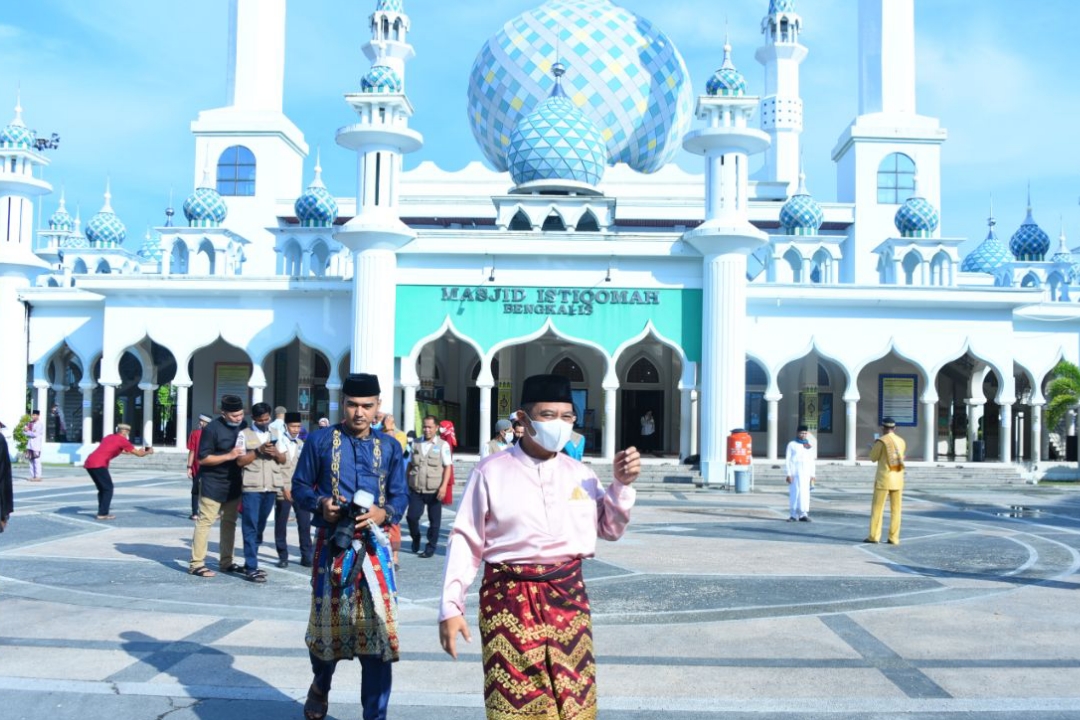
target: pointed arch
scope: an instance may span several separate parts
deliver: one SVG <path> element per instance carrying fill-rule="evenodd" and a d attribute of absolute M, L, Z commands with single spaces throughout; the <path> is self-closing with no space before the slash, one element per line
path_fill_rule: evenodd
<path fill-rule="evenodd" d="M 573 383 L 588 383 L 581 363 L 574 358 L 571 353 L 567 352 L 560 357 L 553 361 L 548 370 L 548 374 L 560 375 L 567 378 Z"/>
<path fill-rule="evenodd" d="M 531 231 L 533 228 L 532 223 L 523 209 L 518 209 L 509 223 L 508 230 L 513 231 Z"/>
<path fill-rule="evenodd" d="M 189 250 L 186 244 L 182 240 L 178 239 L 173 244 L 170 253 L 170 274 L 179 275 L 189 274 Z"/>
<path fill-rule="evenodd" d="M 576 231 L 581 232 L 600 232 L 599 222 L 591 209 L 587 209 L 576 225 Z"/>
<path fill-rule="evenodd" d="M 490 360 L 503 348 L 526 343 L 550 334 L 569 343 L 588 347 L 594 349 L 604 359 L 604 382 L 605 386 L 610 382 L 616 382 L 613 373 L 614 364 L 613 355 L 609 354 L 603 347 L 594 341 L 568 334 L 560 330 L 549 316 L 538 329 L 524 335 L 503 339 L 492 346 L 482 357 L 490 364 Z"/>
<path fill-rule="evenodd" d="M 546 232 L 558 232 L 567 230 L 567 226 L 564 218 L 558 210 L 552 208 L 548 215 L 546 216 L 540 230 Z"/>
<path fill-rule="evenodd" d="M 408 355 L 403 358 L 400 364 L 400 381 L 402 385 L 419 385 L 419 377 L 416 371 L 416 366 L 423 348 L 429 343 L 435 341 L 449 333 L 472 347 L 484 363 L 478 382 L 490 385 L 492 381 L 490 372 L 488 368 L 491 355 L 485 353 L 477 341 L 459 330 L 454 324 L 451 318 L 448 314 L 438 329 L 426 336 L 419 338 L 413 346 Z"/>

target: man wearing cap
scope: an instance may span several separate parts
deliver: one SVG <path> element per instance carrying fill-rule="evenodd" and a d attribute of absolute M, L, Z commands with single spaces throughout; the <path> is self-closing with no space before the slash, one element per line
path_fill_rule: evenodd
<path fill-rule="evenodd" d="M 311 609 L 306 637 L 314 677 L 303 710 L 308 720 L 325 718 L 333 676 L 338 660 L 358 658 L 362 667 L 361 698 L 364 720 L 385 719 L 391 688 L 391 663 L 398 661 L 397 596 L 390 544 L 380 526 L 398 523 L 407 508 L 408 496 L 401 446 L 396 439 L 371 427 L 381 402 L 378 376 L 367 374 L 349 374 L 342 386 L 342 422 L 313 432 L 305 443 L 291 485 L 297 507 L 314 512 L 315 538 Z"/>
<path fill-rule="evenodd" d="M 198 418 L 199 426 L 189 434 L 187 445 L 188 452 L 187 461 L 187 475 L 192 480 L 191 497 L 191 520 L 198 520 L 199 488 L 199 464 L 198 455 L 199 445 L 203 429 L 211 422 L 211 417 L 201 413 Z"/>
<path fill-rule="evenodd" d="M 514 437 L 513 429 L 510 420 L 506 419 L 501 419 L 496 424 L 495 429 L 495 433 L 491 440 L 483 447 L 481 452 L 482 458 L 495 453 L 506 449 L 512 445 Z"/>
<path fill-rule="evenodd" d="M 869 458 L 877 464 L 872 502 L 869 536 L 863 541 L 869 543 L 879 543 L 882 530 L 884 505 L 887 494 L 890 502 L 890 524 L 888 538 L 889 544 L 898 545 L 901 522 L 902 491 L 904 484 L 904 475 L 906 443 L 895 431 L 896 423 L 891 417 L 885 417 L 882 422 L 882 434 L 873 444 Z"/>
<path fill-rule="evenodd" d="M 525 379 L 518 415 L 526 430 L 515 447 L 486 457 L 473 470 L 464 491 L 449 542 L 440 611 L 440 639 L 443 649 L 456 659 L 456 635 L 471 639 L 465 616 L 465 597 L 482 560 L 485 565 L 479 605 L 485 676 L 485 703 L 488 718 L 548 718 L 595 717 L 597 708 L 590 611 L 581 569 L 583 559 L 594 555 L 597 536 L 613 541 L 623 535 L 636 494 L 631 486 L 640 472 L 639 452 L 632 447 L 616 454 L 613 467 L 614 480 L 605 490 L 590 468 L 560 452 L 571 436 L 575 417 L 568 378 L 554 375 L 538 375 Z"/>
<path fill-rule="evenodd" d="M 798 425 L 796 439 L 788 443 L 786 450 L 786 481 L 789 486 L 789 522 L 796 521 L 810 522 L 809 511 L 809 500 L 811 483 L 816 479 L 815 456 L 806 425 Z"/>
<path fill-rule="evenodd" d="M 243 399 L 234 395 L 223 395 L 220 402 L 221 414 L 202 429 L 198 451 L 200 486 L 198 514 L 193 536 L 189 573 L 206 579 L 216 575 L 205 564 L 210 528 L 220 514 L 221 520 L 219 540 L 219 568 L 224 572 L 240 573 L 244 568 L 234 562 L 234 547 L 239 503 L 242 491 L 242 471 L 236 460 L 245 454 L 245 449 L 237 443 L 240 432 L 246 427 Z"/>
<path fill-rule="evenodd" d="M 283 483 L 282 491 L 276 502 L 274 519 L 275 525 L 275 544 L 279 559 L 278 567 L 285 568 L 289 563 L 287 540 L 287 528 L 290 512 L 294 507 L 294 498 L 292 494 L 292 480 L 304 443 L 299 437 L 302 426 L 302 413 L 286 411 L 283 417 L 285 431 L 277 440 L 277 449 L 285 456 L 285 461 L 279 468 Z M 299 540 L 300 562 L 303 567 L 312 566 L 311 512 L 295 505 Z"/>

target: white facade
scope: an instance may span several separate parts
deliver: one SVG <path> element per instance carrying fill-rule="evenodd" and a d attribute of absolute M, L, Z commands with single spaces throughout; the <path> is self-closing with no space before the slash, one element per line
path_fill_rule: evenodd
<path fill-rule="evenodd" d="M 488 439 L 495 421 L 514 408 L 524 376 L 555 371 L 572 377 L 590 455 L 603 459 L 640 440 L 639 417 L 648 408 L 658 420 L 658 453 L 674 458 L 699 457 L 707 477 L 722 472 L 727 434 L 741 426 L 751 430 L 756 455 L 773 460 L 800 421 L 814 425 L 821 456 L 853 461 L 864 456 L 882 415 L 899 415 L 912 459 L 964 459 L 981 440 L 993 460 L 1040 460 L 1061 441 L 1039 423 L 1047 375 L 1060 358 L 1077 361 L 1080 310 L 1069 296 L 1069 263 L 1046 258 L 975 273 L 960 271 L 959 238 L 942 238 L 937 229 L 943 128 L 915 111 L 913 0 L 860 0 L 859 113 L 834 146 L 838 203 L 814 204 L 798 175 L 802 113 L 798 75 L 812 38 L 793 11 L 766 14 L 758 60 L 766 67 L 766 87 L 701 96 L 685 148 L 702 156 L 701 175 L 669 165 L 648 176 L 616 164 L 592 187 L 568 177 L 530 186 L 476 163 L 452 173 L 425 162 L 405 173 L 402 156 L 423 151 L 405 88 L 409 22 L 423 22 L 422 8 L 411 19 L 396 1 L 378 1 L 364 53 L 373 64 L 360 91 L 345 95 L 357 121 L 337 131 L 338 145 L 357 156 L 357 184 L 330 197 L 302 174 L 308 148 L 300 131 L 282 112 L 285 0 L 231 0 L 229 105 L 201 112 L 192 124 L 194 188 L 178 221 L 156 229 L 141 253 L 86 242 L 79 227 L 41 228 L 34 252 L 28 224 L 9 233 L 0 252 L 0 318 L 17 351 L 0 354 L 0 418 L 11 427 L 32 394 L 35 407 L 63 406 L 69 435 L 47 445 L 53 458 L 79 459 L 104 431 L 123 418 L 160 447 L 184 448 L 192 417 L 212 411 L 221 393 L 246 389 L 250 399 L 301 410 L 309 421 L 336 415 L 342 378 L 352 370 L 378 373 L 386 408 L 409 430 L 429 410 L 455 421 L 465 451 Z M 0 146 L 2 210 L 27 219 L 50 187 L 22 170 L 45 160 L 39 152 Z M 767 162 L 760 178 L 748 178 L 748 157 L 764 152 Z M 788 225 L 800 207 L 810 219 Z"/>

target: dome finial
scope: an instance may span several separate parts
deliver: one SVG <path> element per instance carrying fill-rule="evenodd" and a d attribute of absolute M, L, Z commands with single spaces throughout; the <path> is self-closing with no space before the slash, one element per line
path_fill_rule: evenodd
<path fill-rule="evenodd" d="M 551 71 L 555 79 L 555 83 L 552 90 L 550 97 L 565 97 L 565 93 L 561 84 L 561 78 L 566 74 L 566 66 L 558 58 L 552 66 Z"/>
<path fill-rule="evenodd" d="M 315 168 L 314 169 L 314 178 L 312 182 L 308 187 L 311 188 L 326 188 L 321 177 L 322 172 L 321 161 L 321 148 L 317 147 Z"/>
<path fill-rule="evenodd" d="M 21 82 L 17 88 L 16 103 L 14 110 L 15 110 L 15 116 L 12 124 L 22 125 L 23 123 L 22 115 L 23 109 L 21 105 Z"/>
<path fill-rule="evenodd" d="M 211 163 L 209 154 L 207 154 L 204 166 L 203 176 L 199 187 L 208 188 L 212 188 L 216 187 L 212 184 L 211 173 Z M 171 199 L 170 201 L 170 207 L 171 205 Z"/>
<path fill-rule="evenodd" d="M 799 184 L 796 193 L 798 195 L 809 195 L 805 180 L 806 178 L 802 147 L 800 148 L 799 169 Z"/>
<path fill-rule="evenodd" d="M 111 197 L 112 197 L 110 189 L 111 184 L 111 180 L 109 176 L 107 176 L 106 180 L 104 196 L 104 204 L 100 211 L 101 212 L 106 212 L 110 213 L 114 212 L 111 206 Z"/>
<path fill-rule="evenodd" d="M 61 189 L 59 201 L 59 208 L 66 211 L 65 200 L 65 196 L 66 192 L 65 187 L 61 184 Z"/>
<path fill-rule="evenodd" d="M 993 205 L 993 195 L 991 191 L 989 199 L 989 209 L 988 226 L 992 229 L 996 223 L 994 218 Z"/>

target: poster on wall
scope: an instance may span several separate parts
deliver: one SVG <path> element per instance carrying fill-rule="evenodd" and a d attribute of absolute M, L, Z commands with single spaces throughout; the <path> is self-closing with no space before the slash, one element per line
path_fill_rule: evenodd
<path fill-rule="evenodd" d="M 219 408 L 222 396 L 231 394 L 239 397 L 244 401 L 246 410 L 250 403 L 250 397 L 248 383 L 251 376 L 252 368 L 251 364 L 245 363 L 215 363 L 215 373 L 214 406 L 215 410 Z"/>
<path fill-rule="evenodd" d="M 918 418 L 917 375 L 913 374 L 879 374 L 879 409 L 878 418 L 879 426 L 884 417 L 890 417 L 895 420 L 897 426 L 913 427 L 917 425 Z"/>
<path fill-rule="evenodd" d="M 767 408 L 763 392 L 755 391 L 749 391 L 745 393 L 745 407 L 744 411 L 745 423 L 745 429 L 749 432 L 759 432 L 765 430 L 766 412 Z"/>
<path fill-rule="evenodd" d="M 304 414 L 308 414 L 311 412 L 312 390 L 311 385 L 298 385 L 298 399 L 297 404 L 298 412 Z"/>
<path fill-rule="evenodd" d="M 833 432 L 833 393 L 824 393 L 816 392 L 810 393 L 800 392 L 800 405 L 799 424 L 805 424 L 810 426 L 814 432 L 828 434 Z"/>

